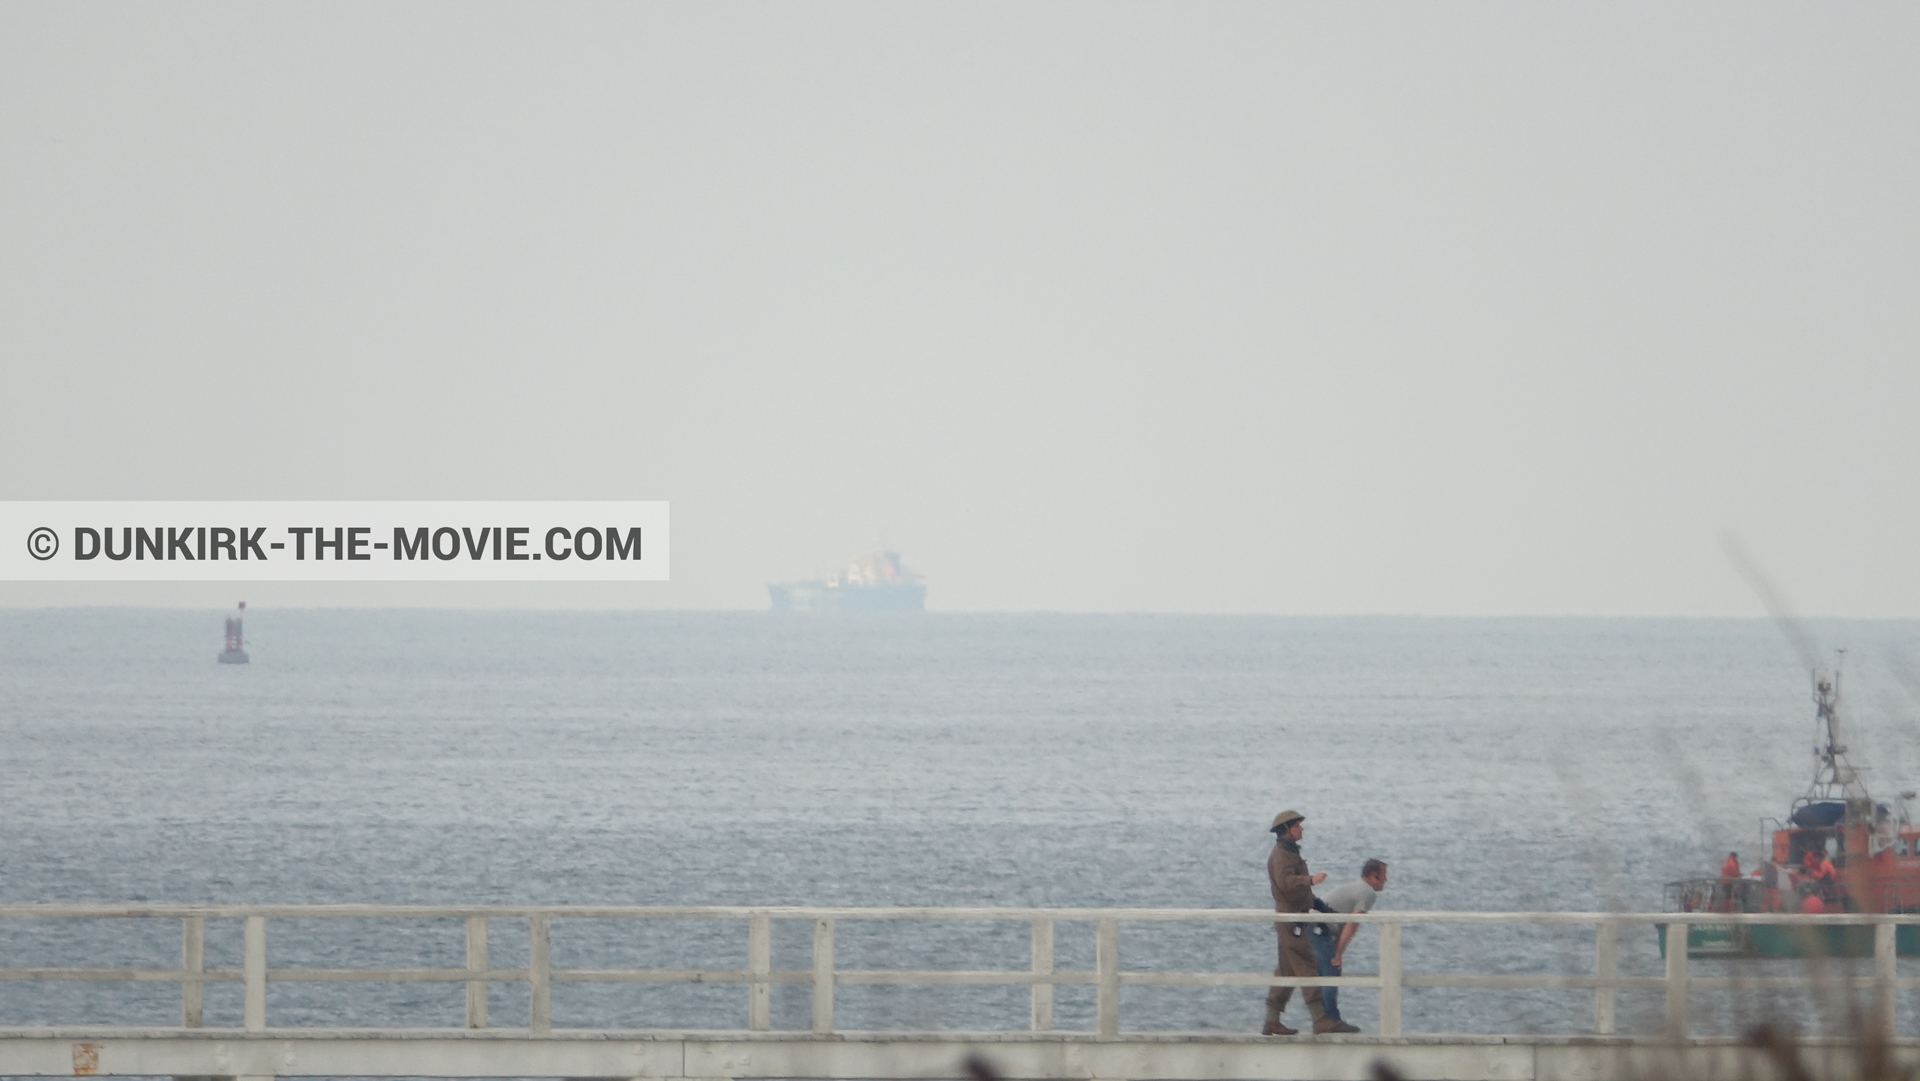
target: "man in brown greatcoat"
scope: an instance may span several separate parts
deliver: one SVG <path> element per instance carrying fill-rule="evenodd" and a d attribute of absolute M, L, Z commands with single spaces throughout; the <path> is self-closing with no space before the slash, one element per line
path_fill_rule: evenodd
<path fill-rule="evenodd" d="M 1277 815 L 1271 828 L 1277 839 L 1267 864 L 1271 892 L 1278 912 L 1306 913 L 1311 909 L 1313 898 L 1312 887 L 1326 880 L 1326 872 L 1310 873 L 1298 847 L 1304 831 L 1304 816 L 1290 809 Z M 1275 925 L 1279 938 L 1277 976 L 1311 977 L 1319 974 L 1305 923 L 1281 923 Z M 1269 989 L 1262 1035 L 1294 1035 L 1298 1031 L 1283 1024 L 1280 1018 L 1292 994 L 1292 987 L 1274 986 Z M 1303 993 L 1316 1032 L 1331 1031 L 1332 1022 L 1324 1013 L 1319 986 L 1306 986 Z"/>

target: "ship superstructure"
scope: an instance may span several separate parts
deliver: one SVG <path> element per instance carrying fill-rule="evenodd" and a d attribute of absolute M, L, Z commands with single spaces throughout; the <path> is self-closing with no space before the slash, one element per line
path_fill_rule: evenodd
<path fill-rule="evenodd" d="M 926 586 L 923 578 L 906 568 L 897 552 L 884 550 L 855 559 L 844 568 L 817 579 L 772 584 L 768 586 L 773 610 L 916 611 L 924 609 Z"/>

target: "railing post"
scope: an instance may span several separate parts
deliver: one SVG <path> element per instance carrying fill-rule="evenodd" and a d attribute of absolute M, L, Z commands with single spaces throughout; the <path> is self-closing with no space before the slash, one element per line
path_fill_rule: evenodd
<path fill-rule="evenodd" d="M 1402 1032 L 1402 973 L 1401 940 L 1402 924 L 1398 921 L 1382 923 L 1379 950 L 1379 972 L 1381 980 L 1380 1001 L 1380 1031 L 1383 1036 L 1399 1036 Z"/>
<path fill-rule="evenodd" d="M 182 917 L 182 969 L 189 974 L 200 974 L 204 972 L 204 917 Z M 181 985 L 182 1007 L 182 1027 L 198 1028 L 203 1026 L 203 997 L 204 983 L 197 980 L 183 980 Z"/>
<path fill-rule="evenodd" d="M 529 945 L 528 974 L 530 1015 L 529 1020 L 530 1034 L 546 1034 L 551 1030 L 550 943 L 550 917 L 546 915 L 529 916 Z"/>
<path fill-rule="evenodd" d="M 757 916 L 749 918 L 748 968 L 751 975 L 760 978 L 749 982 L 749 1030 L 762 1031 L 770 1029 L 770 983 L 765 977 L 771 972 L 771 936 L 770 917 Z"/>
<path fill-rule="evenodd" d="M 1034 919 L 1031 928 L 1031 971 L 1037 975 L 1051 975 L 1054 971 L 1054 922 L 1049 919 Z M 1030 1028 L 1034 1031 L 1047 1031 L 1052 1028 L 1053 984 L 1036 982 L 1032 985 L 1030 998 L 1031 1010 Z"/>
<path fill-rule="evenodd" d="M 488 920 L 483 916 L 469 916 L 466 921 L 466 967 L 469 972 L 484 974 L 489 969 Z M 466 1027 L 472 1029 L 486 1028 L 488 1024 L 488 984 L 483 974 L 479 979 L 469 979 L 466 983 Z"/>
<path fill-rule="evenodd" d="M 1109 918 L 1099 920 L 1096 927 L 1096 959 L 1097 993 L 1096 1004 L 1097 1034 L 1107 1036 L 1117 1035 L 1119 1028 L 1119 990 L 1118 923 L 1116 919 Z"/>
<path fill-rule="evenodd" d="M 831 1033 L 834 1022 L 834 971 L 835 967 L 834 920 L 818 918 L 815 922 L 813 945 L 812 994 L 812 1031 L 816 1033 Z"/>
<path fill-rule="evenodd" d="M 1895 1038 L 1897 954 L 1896 925 L 1883 919 L 1874 925 L 1875 1031 L 1878 1037 L 1889 1042 Z"/>
<path fill-rule="evenodd" d="M 246 1031 L 256 1032 L 265 1030 L 266 984 L 266 943 L 265 916 L 247 916 L 244 922 L 243 955 L 244 993 L 243 1023 Z"/>
<path fill-rule="evenodd" d="M 1618 936 L 1618 924 L 1610 921 L 1603 921 L 1595 926 L 1595 974 L 1597 979 L 1610 982 L 1617 978 Z M 1613 1034 L 1616 1024 L 1617 988 L 1612 986 L 1595 987 L 1594 1030 L 1597 1035 Z"/>
<path fill-rule="evenodd" d="M 1665 979 L 1665 1013 L 1667 1038 L 1675 1041 L 1686 1039 L 1688 1024 L 1688 923 L 1670 923 L 1665 925 L 1666 966 Z"/>

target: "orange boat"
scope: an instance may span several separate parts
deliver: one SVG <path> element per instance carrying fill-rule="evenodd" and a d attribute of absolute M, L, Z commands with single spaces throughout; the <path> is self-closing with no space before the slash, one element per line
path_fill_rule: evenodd
<path fill-rule="evenodd" d="M 1770 836 L 1768 861 L 1751 877 L 1689 879 L 1667 885 L 1667 906 L 1670 911 L 1902 913 L 1920 911 L 1920 828 L 1911 823 L 1905 804 L 1917 794 L 1906 790 L 1897 809 L 1874 799 L 1866 788 L 1861 769 L 1850 763 L 1842 736 L 1839 665 L 1831 676 L 1814 674 L 1816 720 L 1823 742 L 1815 748 L 1815 774 L 1809 789 L 1791 805 L 1786 820 L 1762 819 L 1763 828 Z M 1874 930 L 1869 926 L 1838 926 L 1811 935 L 1768 925 L 1700 924 L 1690 927 L 1687 945 L 1689 957 L 1738 956 L 1762 957 L 1871 956 Z M 1920 955 L 1920 926 L 1898 926 L 1896 946 L 1901 955 Z M 1815 865 L 1822 854 L 1833 864 L 1831 876 L 1816 875 Z"/>

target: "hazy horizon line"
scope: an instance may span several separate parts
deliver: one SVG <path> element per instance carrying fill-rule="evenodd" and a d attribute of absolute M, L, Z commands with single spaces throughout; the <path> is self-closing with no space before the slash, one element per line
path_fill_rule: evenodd
<path fill-rule="evenodd" d="M 904 619 L 946 616 L 1091 616 L 1192 618 L 1321 619 L 1544 620 L 1566 619 L 1600 621 L 1775 622 L 1769 614 L 1729 615 L 1666 613 L 1503 612 L 1499 613 L 1209 611 L 1129 609 L 937 609 L 914 612 L 811 612 L 779 611 L 768 608 L 690 608 L 540 605 L 423 604 L 374 604 L 344 603 L 253 606 L 248 611 L 347 611 L 541 612 L 688 615 L 765 615 L 800 621 L 825 618 L 831 620 Z M 232 606 L 143 603 L 87 604 L 10 604 L 0 600 L 0 612 L 91 611 L 230 611 Z M 1920 616 L 1809 615 L 1796 615 L 1799 621 L 1891 623 L 1920 622 Z"/>

